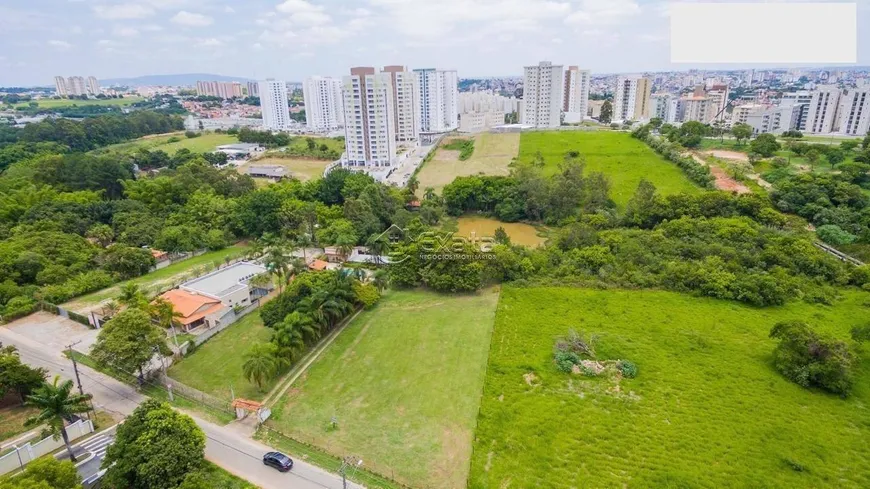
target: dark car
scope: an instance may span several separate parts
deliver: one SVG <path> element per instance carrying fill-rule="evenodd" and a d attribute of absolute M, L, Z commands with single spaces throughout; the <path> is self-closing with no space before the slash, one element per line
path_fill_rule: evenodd
<path fill-rule="evenodd" d="M 291 458 L 279 452 L 268 452 L 263 457 L 263 462 L 264 464 L 275 468 L 282 472 L 286 472 L 292 469 L 293 465 L 293 462 Z"/>

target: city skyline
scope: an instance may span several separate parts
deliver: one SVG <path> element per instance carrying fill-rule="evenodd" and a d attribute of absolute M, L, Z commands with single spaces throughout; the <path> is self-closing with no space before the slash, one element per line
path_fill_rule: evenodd
<path fill-rule="evenodd" d="M 465 78 L 522 75 L 522 67 L 542 60 L 580 65 L 596 74 L 673 71 L 692 69 L 786 68 L 791 66 L 670 64 L 669 59 L 667 3 L 659 1 L 611 0 L 560 1 L 556 0 L 487 0 L 469 3 L 459 0 L 446 0 L 435 6 L 421 0 L 368 0 L 362 3 L 325 0 L 250 1 L 243 5 L 212 0 L 146 0 L 136 3 L 32 0 L 26 3 L 16 0 L 0 8 L 0 43 L 11 48 L 0 54 L 0 86 L 48 86 L 57 73 L 92 73 L 100 79 L 171 73 L 210 72 L 255 79 L 275 78 L 298 82 L 313 74 L 340 76 L 348 66 L 381 65 L 454 68 Z M 870 4 L 864 2 L 858 7 L 859 45 L 870 45 Z M 858 52 L 858 65 L 870 65 L 870 51 Z"/>

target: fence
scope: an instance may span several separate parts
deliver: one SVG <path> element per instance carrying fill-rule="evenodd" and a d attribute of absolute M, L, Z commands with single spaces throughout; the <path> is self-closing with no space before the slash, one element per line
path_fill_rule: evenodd
<path fill-rule="evenodd" d="M 259 300 L 255 300 L 252 304 L 237 312 L 233 309 L 230 309 L 228 313 L 220 319 L 220 325 L 213 327 L 198 335 L 193 340 L 194 345 L 198 346 L 236 322 L 244 316 L 251 312 L 259 306 Z"/>
<path fill-rule="evenodd" d="M 164 387 L 169 389 L 174 395 L 178 395 L 189 400 L 197 402 L 207 407 L 220 411 L 236 414 L 229 400 L 222 400 L 180 382 L 161 372 L 156 376 L 156 381 Z"/>
<path fill-rule="evenodd" d="M 35 459 L 51 452 L 63 446 L 63 440 L 60 436 L 56 440 L 50 436 L 34 443 L 28 442 L 13 449 L 13 451 L 0 458 L 0 475 L 5 474 L 20 468 L 24 468 L 24 466 Z M 70 440 L 74 440 L 79 438 L 94 431 L 93 423 L 89 420 L 80 420 L 64 428 Z"/>
<path fill-rule="evenodd" d="M 53 304 L 43 301 L 38 302 L 38 309 L 47 312 L 69 319 L 92 328 L 97 327 L 90 322 L 88 318 L 82 315 Z"/>

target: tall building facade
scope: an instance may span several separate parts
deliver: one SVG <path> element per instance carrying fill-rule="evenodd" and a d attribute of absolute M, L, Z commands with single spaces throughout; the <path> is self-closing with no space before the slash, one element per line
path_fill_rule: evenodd
<path fill-rule="evenodd" d="M 287 91 L 285 82 L 271 79 L 259 82 L 258 88 L 260 96 L 260 102 L 264 128 L 273 131 L 280 131 L 285 130 L 289 127 L 291 119 L 290 118 Z"/>
<path fill-rule="evenodd" d="M 310 131 L 323 133 L 334 131 L 344 126 L 344 113 L 342 89 L 341 81 L 334 78 L 314 76 L 306 79 L 303 85 L 303 95 L 304 99 L 307 125 Z"/>
<path fill-rule="evenodd" d="M 839 107 L 841 92 L 837 86 L 831 85 L 819 86 L 813 93 L 807 114 L 806 131 L 810 133 L 830 133 L 835 130 L 837 121 L 837 112 Z"/>
<path fill-rule="evenodd" d="M 717 98 L 711 97 L 701 97 L 693 96 L 680 99 L 679 104 L 680 115 L 678 120 L 681 122 L 687 122 L 694 121 L 709 124 L 716 118 L 719 108 L 719 103 Z"/>
<path fill-rule="evenodd" d="M 374 68 L 368 67 L 351 68 L 351 74 L 342 78 L 345 116 L 345 137 L 346 149 L 344 165 L 352 166 L 390 167 L 395 160 L 396 144 L 392 80 L 390 73 L 376 73 Z"/>
<path fill-rule="evenodd" d="M 650 110 L 650 118 L 659 118 L 665 123 L 672 123 L 677 122 L 678 110 L 678 97 L 672 94 L 666 93 L 668 94 L 657 94 L 651 95 Z"/>
<path fill-rule="evenodd" d="M 716 102 L 716 107 L 717 113 L 714 118 L 715 120 L 724 121 L 730 92 L 729 86 L 726 84 L 712 84 L 710 89 L 705 91 L 705 96 L 714 99 Z"/>
<path fill-rule="evenodd" d="M 841 97 L 839 112 L 839 132 L 845 135 L 858 136 L 863 136 L 870 132 L 870 88 L 863 87 L 859 89 L 850 89 L 846 94 Z"/>
<path fill-rule="evenodd" d="M 617 85 L 614 94 L 613 112 L 612 121 L 621 121 L 644 120 L 649 118 L 650 110 L 651 84 L 649 79 L 639 76 L 621 76 L 617 78 Z"/>
<path fill-rule="evenodd" d="M 582 122 L 586 117 L 588 110 L 588 100 L 591 81 L 591 72 L 588 70 L 581 70 L 576 66 L 570 66 L 564 75 L 564 81 L 565 85 L 563 99 L 563 108 L 566 122 Z"/>
<path fill-rule="evenodd" d="M 414 108 L 416 125 L 419 132 L 448 132 L 458 128 L 459 101 L 457 72 L 450 70 L 424 69 L 415 69 L 414 74 Z"/>
<path fill-rule="evenodd" d="M 259 97 L 259 86 L 257 82 L 247 82 L 247 96 L 252 97 Z"/>
<path fill-rule="evenodd" d="M 72 76 L 67 78 L 67 89 L 68 95 L 77 96 L 85 95 L 88 93 L 84 77 L 78 76 Z"/>
<path fill-rule="evenodd" d="M 68 95 L 65 78 L 62 76 L 55 76 L 54 79 L 55 80 L 56 92 L 57 95 L 62 97 Z"/>
<path fill-rule="evenodd" d="M 414 74 L 403 66 L 394 65 L 384 67 L 382 73 L 389 75 L 391 80 L 393 105 L 395 113 L 394 119 L 396 142 L 404 143 L 416 141 L 418 134 L 418 127 L 415 121 L 415 91 Z"/>
<path fill-rule="evenodd" d="M 100 92 L 100 87 L 97 78 L 93 76 L 89 76 L 87 79 L 87 88 L 89 92 L 93 95 L 98 95 Z"/>
<path fill-rule="evenodd" d="M 197 81 L 197 95 L 205 96 L 218 97 L 225 99 L 236 98 L 240 98 L 243 96 L 241 84 L 237 82 L 203 81 Z"/>
<path fill-rule="evenodd" d="M 798 120 L 796 130 L 803 131 L 807 131 L 807 119 L 809 106 L 812 100 L 812 92 L 807 90 L 800 90 L 802 91 L 788 92 L 783 93 L 779 106 L 794 106 L 798 116 Z"/>
<path fill-rule="evenodd" d="M 764 108 L 754 110 L 747 115 L 745 123 L 752 127 L 755 134 L 766 133 L 779 134 L 796 128 L 799 121 L 800 111 L 800 106 L 790 105 L 779 106 L 763 107 Z"/>
<path fill-rule="evenodd" d="M 557 127 L 561 125 L 561 112 L 563 104 L 564 87 L 563 82 L 563 65 L 555 65 L 547 61 L 542 61 L 537 65 L 524 67 L 523 100 L 523 109 L 521 113 L 521 123 L 540 128 Z"/>

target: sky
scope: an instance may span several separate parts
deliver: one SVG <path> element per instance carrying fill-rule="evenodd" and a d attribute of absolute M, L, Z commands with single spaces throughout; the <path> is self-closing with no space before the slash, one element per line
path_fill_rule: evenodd
<path fill-rule="evenodd" d="M 0 86 L 52 85 L 54 75 L 93 75 L 100 79 L 159 74 L 210 73 L 256 79 L 274 78 L 297 82 L 310 75 L 341 76 L 352 66 L 406 65 L 413 68 L 457 69 L 460 77 L 521 75 L 522 67 L 543 60 L 590 69 L 595 73 L 606 73 L 728 68 L 736 66 L 670 64 L 668 2 L 657 0 L 131 0 L 0 0 Z M 858 65 L 870 66 L 870 0 L 858 0 Z M 728 42 L 732 36 L 752 36 L 737 25 L 719 25 L 710 18 L 710 37 L 699 42 Z M 788 19 L 770 19 L 779 24 Z"/>

